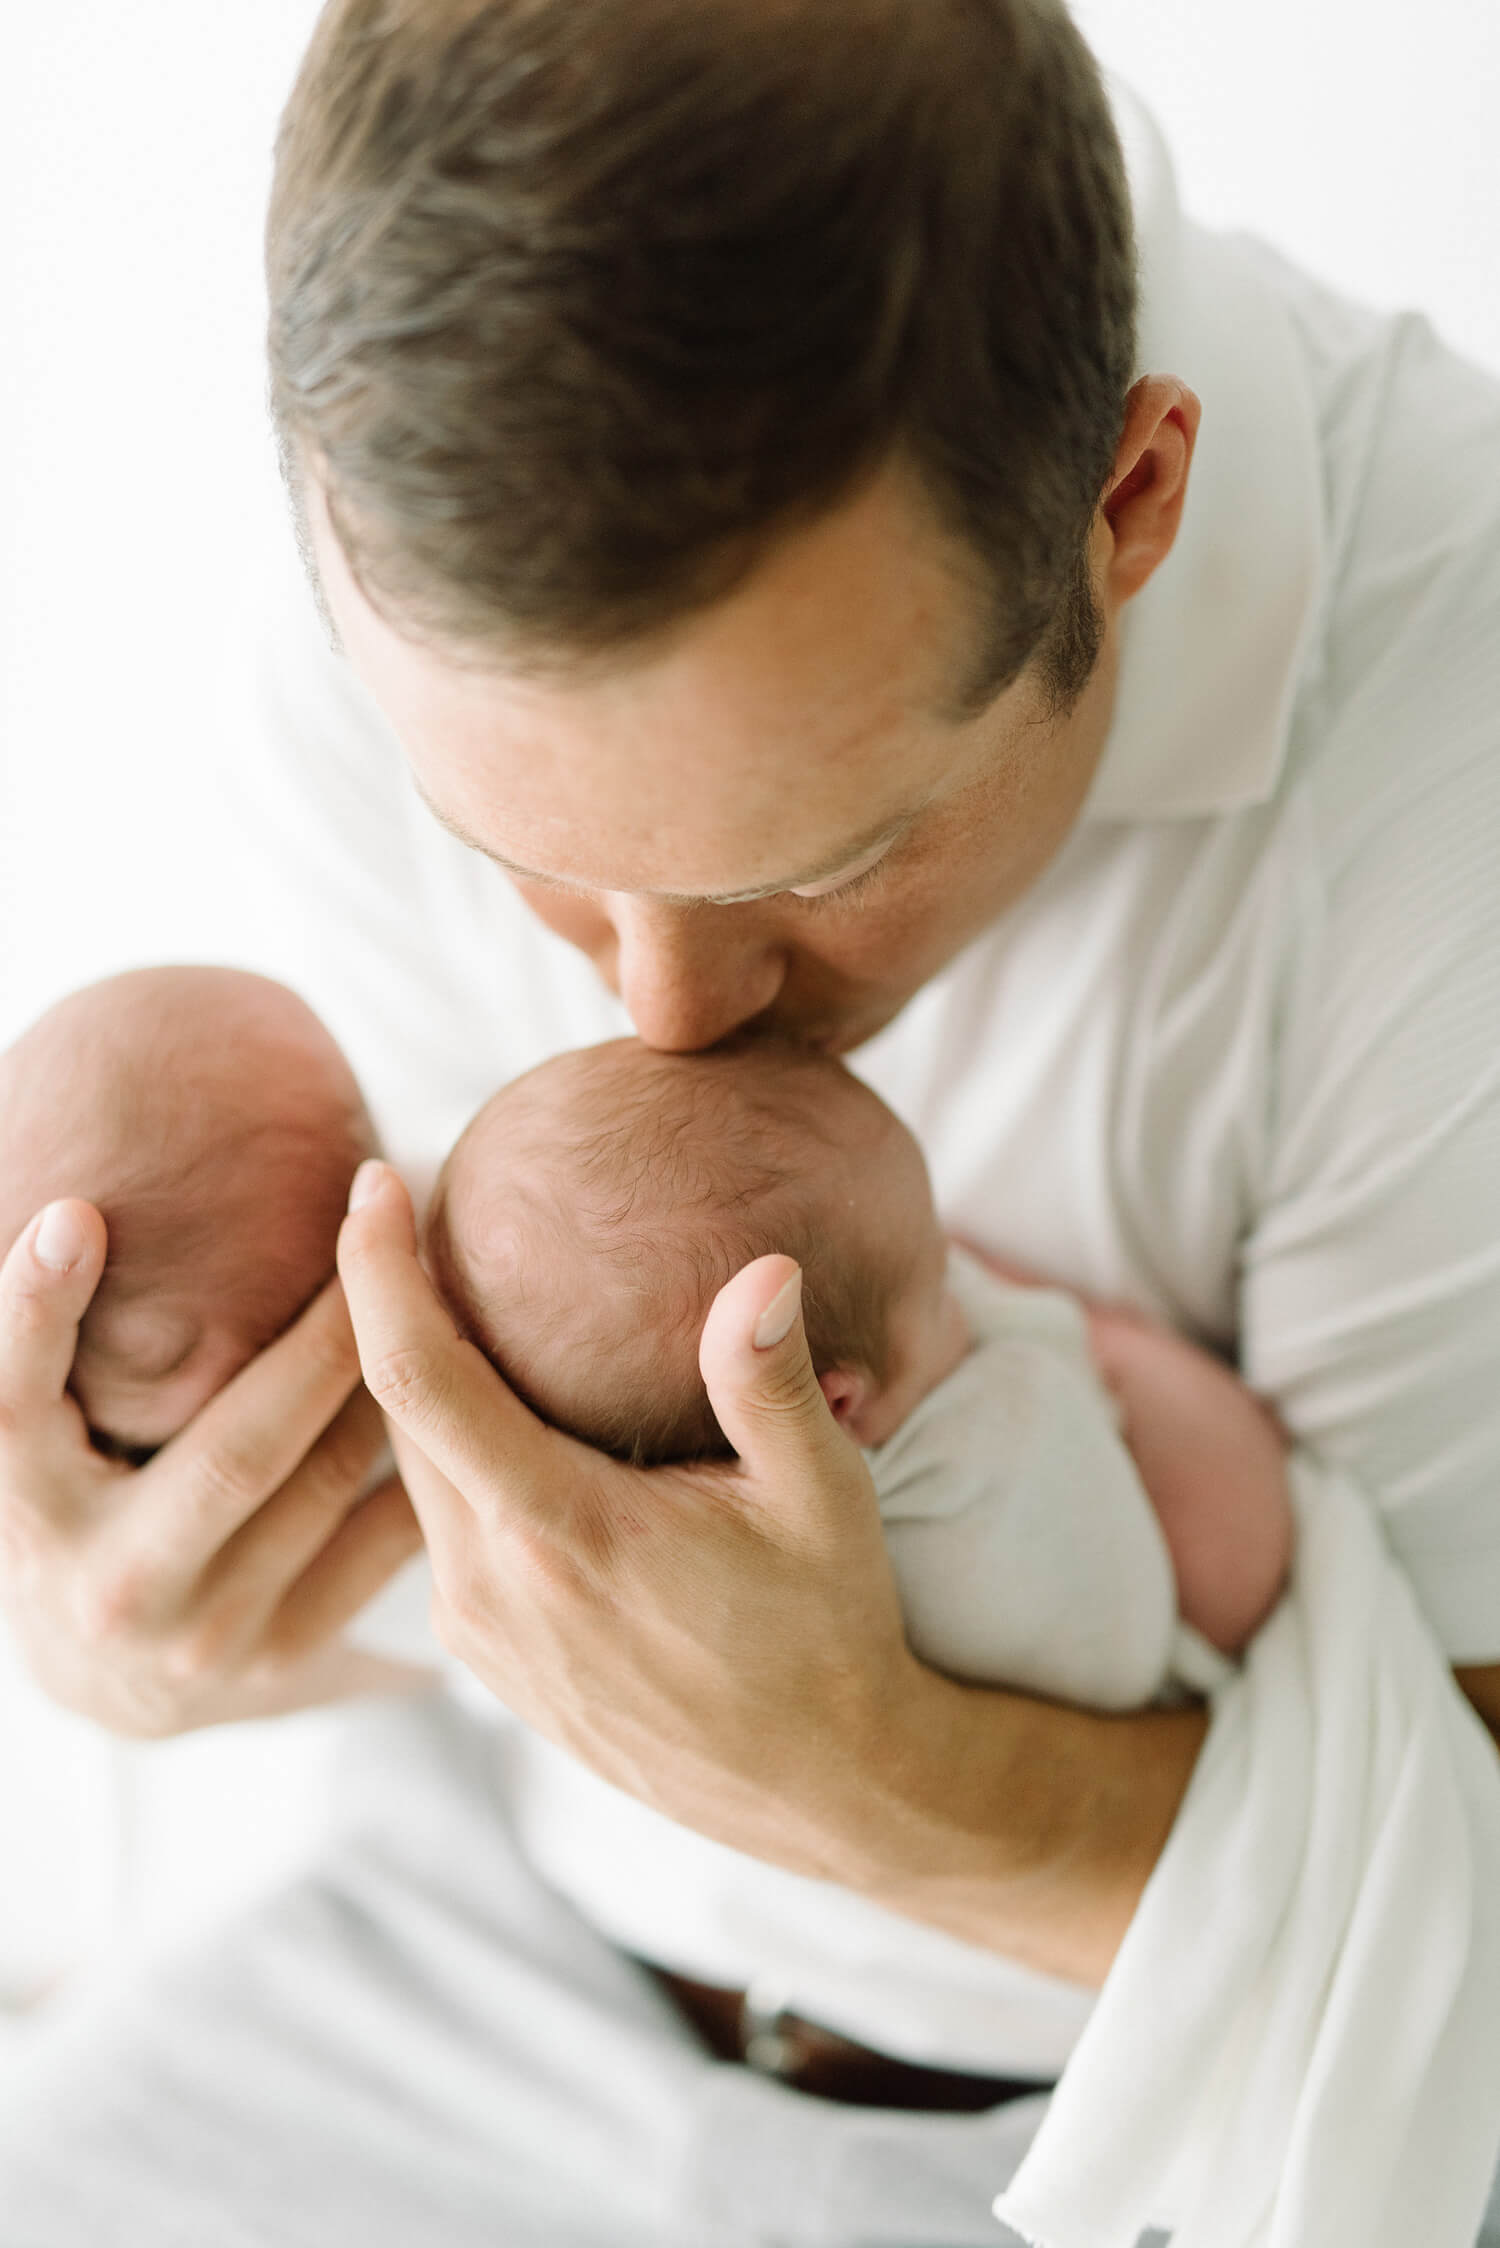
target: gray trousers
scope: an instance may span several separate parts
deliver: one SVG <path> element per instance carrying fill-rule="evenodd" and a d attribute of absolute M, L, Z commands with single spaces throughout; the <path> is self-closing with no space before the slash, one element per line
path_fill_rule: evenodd
<path fill-rule="evenodd" d="M 352 1732 L 351 1799 L 337 1842 L 313 1868 L 188 1952 L 89 1997 L 46 2028 L 0 2112 L 0 2248 L 525 2248 L 1004 2248 L 1015 2239 L 989 2212 L 1045 2112 L 1044 2095 L 971 2117 L 890 2113 L 824 2104 L 707 2057 L 648 1977 L 611 1949 L 531 1874 L 512 1846 L 495 1790 L 488 1730 L 442 1696 L 372 1706 Z M 1500 2248 L 1500 2197 L 1482 2244 Z"/>

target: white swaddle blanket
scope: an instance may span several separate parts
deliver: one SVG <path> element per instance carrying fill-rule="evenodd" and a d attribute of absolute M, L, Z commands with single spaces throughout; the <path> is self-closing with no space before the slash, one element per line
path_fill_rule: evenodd
<path fill-rule="evenodd" d="M 1455 1684 L 1383 1542 L 1374 1513 L 1344 1477 L 1297 1458 L 1292 1473 L 1299 1546 L 1290 1590 L 1237 1669 L 1213 1689 L 1211 1726 L 1180 1815 L 1036 2139 L 995 2213 L 1035 2248 L 1134 2248 L 1142 2233 L 1167 2232 L 1177 2248 L 1474 2248 L 1500 2141 L 1500 1754 Z"/>

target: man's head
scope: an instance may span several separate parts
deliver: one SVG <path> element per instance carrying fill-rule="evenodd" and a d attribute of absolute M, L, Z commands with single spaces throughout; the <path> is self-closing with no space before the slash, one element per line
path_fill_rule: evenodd
<path fill-rule="evenodd" d="M 1113 696 L 1112 619 L 1170 544 L 1191 444 L 1192 402 L 1172 384 L 1132 387 L 1133 261 L 1120 155 L 1093 63 L 1056 0 L 333 0 L 283 124 L 269 235 L 273 402 L 327 604 L 348 654 L 392 719 L 436 812 L 514 870 L 541 915 L 591 954 L 653 1044 L 701 1047 L 752 1018 L 810 1043 L 856 1044 L 1032 880 L 1069 830 L 1097 761 Z M 873 894 L 800 909 L 894 838 Z"/>
<path fill-rule="evenodd" d="M 775 1250 L 798 1258 L 810 1351 L 832 1406 L 860 1442 L 881 1441 L 953 1361 L 955 1336 L 944 1286 L 946 1255 L 919 1148 L 877 1096 L 833 1060 L 767 1041 L 744 1042 L 701 1057 L 666 1056 L 630 1039 L 562 1055 L 501 1090 L 476 1116 L 448 1157 L 427 1218 L 426 1252 L 434 1277 L 464 1329 L 546 1419 L 596 1446 L 649 1463 L 725 1451 L 698 1369 L 698 1342 L 713 1296 L 745 1263 Z"/>
<path fill-rule="evenodd" d="M 134 971 L 78 991 L 46 1012 L 0 1060 L 0 1147 L 4 1153 L 0 1246 L 7 1248 L 38 1207 L 63 1195 L 91 1201 L 103 1212 L 109 1234 L 105 1273 L 84 1320 L 70 1385 L 98 1441 L 123 1454 L 149 1451 L 168 1439 L 241 1367 L 290 1322 L 332 1272 L 337 1234 L 354 1169 L 375 1145 L 356 1083 L 330 1035 L 294 994 L 268 979 L 225 969 L 183 967 Z"/>

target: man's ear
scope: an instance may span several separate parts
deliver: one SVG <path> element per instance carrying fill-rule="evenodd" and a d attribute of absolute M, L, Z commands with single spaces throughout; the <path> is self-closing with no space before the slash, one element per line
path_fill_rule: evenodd
<path fill-rule="evenodd" d="M 867 1441 L 861 1430 L 871 1398 L 873 1385 L 868 1374 L 859 1367 L 836 1367 L 819 1376 L 819 1385 L 832 1414 L 853 1441 L 861 1444 Z"/>
<path fill-rule="evenodd" d="M 1116 609 L 1139 591 L 1171 550 L 1181 520 L 1202 408 L 1197 395 L 1176 377 L 1152 375 L 1140 378 L 1128 394 L 1124 426 L 1099 516 L 1111 544 L 1104 562 L 1106 600 Z"/>

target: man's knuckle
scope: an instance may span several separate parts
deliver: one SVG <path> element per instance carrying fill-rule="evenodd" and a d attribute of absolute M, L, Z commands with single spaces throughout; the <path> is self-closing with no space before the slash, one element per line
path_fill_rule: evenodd
<path fill-rule="evenodd" d="M 218 1679 L 225 1669 L 231 1636 L 228 1619 L 215 1613 L 197 1618 L 177 1632 L 162 1651 L 162 1670 L 169 1683 L 176 1688 L 191 1690 Z"/>
<path fill-rule="evenodd" d="M 5 1324 L 8 1342 L 13 1350 L 50 1335 L 57 1319 L 51 1300 L 41 1291 L 31 1286 L 22 1284 L 10 1287 L 5 1305 Z"/>
<path fill-rule="evenodd" d="M 314 1373 L 332 1383 L 351 1385 L 360 1372 L 356 1342 L 341 1304 L 336 1318 L 331 1311 L 310 1324 L 305 1340 L 308 1358 Z"/>
<path fill-rule="evenodd" d="M 750 1411 L 776 1421 L 809 1412 L 820 1395 L 816 1381 L 808 1367 L 795 1363 L 789 1366 L 768 1368 L 762 1376 L 753 1399 L 747 1400 Z"/>
<path fill-rule="evenodd" d="M 450 1651 L 458 1652 L 458 1643 L 471 1644 L 484 1639 L 494 1628 L 495 1616 L 493 1597 L 488 1574 L 482 1562 L 471 1556 L 456 1568 L 448 1567 L 437 1591 L 434 1617 L 440 1612 L 447 1620 L 449 1635 L 443 1641 Z"/>
<path fill-rule="evenodd" d="M 439 1366 L 432 1353 L 419 1347 L 403 1347 L 387 1351 L 366 1372 L 366 1384 L 378 1404 L 394 1419 L 406 1425 L 420 1424 L 432 1417 L 441 1402 L 442 1386 Z"/>
<path fill-rule="evenodd" d="M 581 1511 L 576 1518 L 570 1516 L 565 1535 L 546 1525 L 518 1523 L 507 1536 L 505 1565 L 507 1580 L 522 1591 L 531 1604 L 553 1610 L 580 1604 L 594 1609 L 611 1599 L 619 1551 L 619 1540 L 598 1518 Z M 477 1601 L 483 1580 L 476 1576 L 470 1594 L 471 1602 Z"/>
<path fill-rule="evenodd" d="M 362 1480 L 385 1445 L 385 1430 L 373 1402 L 360 1395 L 360 1411 L 347 1411 L 330 1426 L 322 1442 L 328 1456 L 329 1470 L 347 1483 L 357 1483 Z"/>
<path fill-rule="evenodd" d="M 240 1674 L 242 1684 L 253 1694 L 270 1694 L 281 1688 L 308 1650 L 305 1638 L 287 1626 L 267 1639 L 244 1666 Z"/>
<path fill-rule="evenodd" d="M 299 1480 L 310 1503 L 315 1507 L 345 1504 L 357 1489 L 368 1470 L 373 1448 L 368 1439 L 351 1430 L 336 1427 L 327 1431 L 307 1457 Z"/>
<path fill-rule="evenodd" d="M 197 1513 L 212 1518 L 239 1510 L 263 1497 L 266 1474 L 263 1456 L 258 1447 L 247 1441 L 222 1440 L 194 1460 L 189 1477 L 189 1502 Z"/>
<path fill-rule="evenodd" d="M 147 1619 L 150 1607 L 149 1573 L 137 1562 L 117 1563 L 94 1576 L 81 1590 L 78 1605 L 80 1631 L 85 1644 L 97 1651 L 107 1651 L 137 1634 Z"/>

